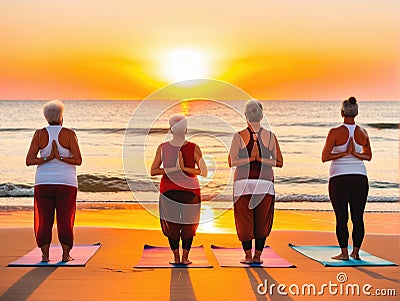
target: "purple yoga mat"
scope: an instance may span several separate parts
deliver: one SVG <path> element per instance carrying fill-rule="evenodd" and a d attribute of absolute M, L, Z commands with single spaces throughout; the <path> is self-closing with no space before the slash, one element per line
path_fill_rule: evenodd
<path fill-rule="evenodd" d="M 168 263 L 174 258 L 171 249 L 168 247 L 161 247 L 146 245 L 144 245 L 143 253 L 138 263 L 133 267 L 138 268 L 212 268 L 212 265 L 210 265 L 206 256 L 203 246 L 192 247 L 189 254 L 189 259 L 193 262 L 189 265 L 177 264 L 172 264 Z"/>
<path fill-rule="evenodd" d="M 247 264 L 240 263 L 240 260 L 244 258 L 244 252 L 242 248 L 229 248 L 212 245 L 211 246 L 212 251 L 217 259 L 218 262 L 221 267 L 239 267 L 243 268 L 256 267 L 286 268 L 295 267 L 294 265 L 278 255 L 273 251 L 271 247 L 265 246 L 261 258 L 264 262 L 260 264 L 259 263 Z"/>
<path fill-rule="evenodd" d="M 67 262 L 61 262 L 62 254 L 62 250 L 61 245 L 50 245 L 50 262 L 41 262 L 41 258 L 42 254 L 40 248 L 36 248 L 31 251 L 22 257 L 12 262 L 7 266 L 12 267 L 31 267 L 54 266 L 59 266 L 72 267 L 85 266 L 89 260 L 97 251 L 102 245 L 99 243 L 91 245 L 75 245 L 69 254 L 75 259 Z"/>

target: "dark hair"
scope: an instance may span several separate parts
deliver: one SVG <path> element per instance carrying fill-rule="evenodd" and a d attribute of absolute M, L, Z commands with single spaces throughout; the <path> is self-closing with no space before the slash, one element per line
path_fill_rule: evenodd
<path fill-rule="evenodd" d="M 348 100 L 350 104 L 356 104 L 357 102 L 356 98 L 352 96 L 352 98 L 351 96 Z"/>
<path fill-rule="evenodd" d="M 347 99 L 342 101 L 341 106 L 341 110 L 344 117 L 354 117 L 358 115 L 358 106 L 356 98 L 352 96 Z"/>

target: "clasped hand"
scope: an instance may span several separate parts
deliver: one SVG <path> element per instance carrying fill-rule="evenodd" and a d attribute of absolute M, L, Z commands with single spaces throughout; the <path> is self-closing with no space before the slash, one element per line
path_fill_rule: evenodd
<path fill-rule="evenodd" d="M 49 161 L 55 158 L 59 160 L 60 160 L 60 155 L 58 149 L 57 144 L 55 140 L 53 140 L 52 143 L 52 147 L 50 155 L 47 157 Z"/>
<path fill-rule="evenodd" d="M 348 144 L 347 153 L 350 154 L 354 154 L 355 152 L 355 146 L 353 137 L 351 137 Z"/>
<path fill-rule="evenodd" d="M 255 141 L 253 145 L 253 146 L 250 156 L 250 162 L 257 161 L 261 162 L 261 158 L 259 154 L 259 148 L 257 142 Z"/>

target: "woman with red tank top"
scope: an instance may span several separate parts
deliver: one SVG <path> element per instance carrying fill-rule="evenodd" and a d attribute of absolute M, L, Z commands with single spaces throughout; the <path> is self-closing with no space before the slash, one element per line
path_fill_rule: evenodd
<path fill-rule="evenodd" d="M 274 188 L 274 175 L 272 167 L 283 167 L 283 159 L 278 142 L 275 136 L 272 132 L 262 128 L 260 123 L 263 117 L 263 109 L 261 103 L 255 100 L 251 100 L 246 103 L 245 111 L 248 127 L 235 135 L 232 141 L 228 160 L 230 167 L 235 167 L 233 191 L 234 199 L 234 211 L 235 223 L 238 237 L 242 244 L 245 254 L 245 258 L 240 262 L 245 264 L 256 263 L 262 263 L 261 256 L 266 240 L 270 233 L 273 221 L 275 193 Z M 255 252 L 253 257 L 252 253 L 252 240 L 255 239 Z"/>
<path fill-rule="evenodd" d="M 194 143 L 185 140 L 187 128 L 187 122 L 184 116 L 180 115 L 175 115 L 169 120 L 170 130 L 173 136 L 172 140 L 163 143 L 158 146 L 154 160 L 151 167 L 151 176 L 161 175 L 159 207 L 161 227 L 164 235 L 168 237 L 169 244 L 174 256 L 174 260 L 170 264 L 189 264 L 192 262 L 188 258 L 194 235 L 195 236 L 200 218 L 201 195 L 197 175 L 207 176 L 207 170 L 200 148 Z M 179 241 L 182 240 L 182 258 L 180 258 L 179 249 Z"/>

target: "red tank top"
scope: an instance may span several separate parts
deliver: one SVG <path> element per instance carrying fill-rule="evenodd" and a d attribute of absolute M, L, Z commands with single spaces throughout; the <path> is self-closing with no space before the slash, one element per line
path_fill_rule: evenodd
<path fill-rule="evenodd" d="M 170 190 L 190 191 L 200 197 L 200 188 L 198 180 L 196 175 L 192 175 L 181 171 L 177 171 L 167 175 L 163 175 L 161 179 L 160 186 L 160 194 Z M 196 144 L 191 142 L 186 142 L 182 147 L 174 146 L 168 142 L 162 144 L 161 152 L 163 167 L 166 168 L 175 166 L 178 159 L 179 151 L 181 151 L 183 158 L 184 164 L 186 167 L 195 168 L 195 160 L 194 156 Z"/>

